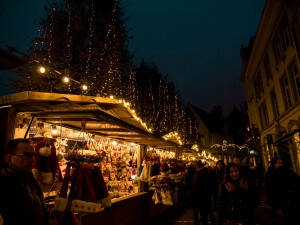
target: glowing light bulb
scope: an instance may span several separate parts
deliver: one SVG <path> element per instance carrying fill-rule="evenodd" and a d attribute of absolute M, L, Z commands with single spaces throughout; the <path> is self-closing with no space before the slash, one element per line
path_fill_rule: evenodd
<path fill-rule="evenodd" d="M 114 98 L 111 94 L 110 99 L 114 99 Z"/>
<path fill-rule="evenodd" d="M 58 130 L 56 129 L 52 129 L 54 130 L 51 130 L 52 135 L 54 136 L 58 134 Z"/>
<path fill-rule="evenodd" d="M 82 84 L 82 90 L 86 91 L 88 88 L 88 86 L 84 84 L 83 86 Z"/>
<path fill-rule="evenodd" d="M 117 101 L 120 103 L 122 103 L 122 100 Z"/>
<path fill-rule="evenodd" d="M 45 73 L 46 71 L 45 67 L 44 66 L 40 66 L 38 70 L 39 70 L 40 73 Z"/>
<path fill-rule="evenodd" d="M 112 143 L 113 146 L 116 146 L 117 144 L 116 140 L 115 142 L 114 140 Z"/>
<path fill-rule="evenodd" d="M 135 113 L 135 110 L 132 110 L 133 113 Z"/>
<path fill-rule="evenodd" d="M 65 83 L 69 83 L 70 79 L 70 78 L 66 76 L 64 77 L 63 78 L 63 82 Z"/>

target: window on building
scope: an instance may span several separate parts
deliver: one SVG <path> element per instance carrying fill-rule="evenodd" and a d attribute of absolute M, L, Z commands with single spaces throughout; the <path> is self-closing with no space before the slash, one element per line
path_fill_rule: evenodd
<path fill-rule="evenodd" d="M 281 82 L 282 92 L 286 108 L 287 109 L 291 107 L 292 105 L 291 88 L 290 88 L 288 76 L 285 73 L 281 79 Z"/>
<path fill-rule="evenodd" d="M 269 124 L 269 119 L 268 114 L 267 107 L 265 102 L 264 102 L 260 105 L 259 110 L 259 112 L 261 124 L 262 128 L 266 128 Z"/>
<path fill-rule="evenodd" d="M 264 58 L 264 66 L 266 74 L 267 80 L 269 80 L 273 78 L 271 70 L 271 67 L 269 57 L 267 53 Z"/>
<path fill-rule="evenodd" d="M 257 101 L 258 100 L 260 99 L 264 91 L 262 77 L 260 72 L 258 72 L 256 78 L 254 82 L 254 88 Z"/>
<path fill-rule="evenodd" d="M 277 119 L 278 118 L 280 114 L 279 113 L 279 109 L 276 95 L 274 89 L 271 91 L 270 97 L 271 99 L 272 107 L 273 111 L 274 119 Z"/>
<path fill-rule="evenodd" d="M 274 53 L 276 61 L 277 62 L 284 59 L 285 57 L 285 53 L 289 46 L 291 46 L 293 42 L 292 40 L 290 28 L 288 22 L 288 21 L 286 13 L 281 20 L 281 22 L 276 32 L 272 42 Z"/>
<path fill-rule="evenodd" d="M 290 65 L 288 69 L 291 82 L 294 94 L 295 99 L 298 100 L 300 99 L 300 75 L 298 67 L 297 62 L 295 59 Z"/>

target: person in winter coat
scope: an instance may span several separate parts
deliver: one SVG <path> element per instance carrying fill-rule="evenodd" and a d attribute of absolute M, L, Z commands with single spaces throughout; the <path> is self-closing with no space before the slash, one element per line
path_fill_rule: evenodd
<path fill-rule="evenodd" d="M 193 196 L 193 181 L 194 173 L 196 172 L 195 165 L 189 165 L 187 170 L 187 174 L 185 178 L 184 193 L 184 199 L 186 206 L 190 207 L 192 206 Z"/>
<path fill-rule="evenodd" d="M 269 169 L 267 176 L 267 182 L 269 197 L 271 203 L 274 216 L 280 216 L 284 217 L 286 224 L 293 224 L 293 221 L 297 220 L 299 211 L 296 209 L 299 209 L 300 193 L 299 195 L 300 185 L 300 178 L 288 167 L 286 163 L 284 163 L 280 158 L 276 157 L 272 160 L 272 164 Z"/>
<path fill-rule="evenodd" d="M 233 163 L 229 163 L 226 168 L 224 181 L 220 184 L 218 196 L 217 222 L 218 225 L 233 225 L 244 224 L 242 225 L 248 224 L 249 214 L 248 188 L 246 180 L 241 176 L 241 171 L 239 166 Z"/>
<path fill-rule="evenodd" d="M 215 212 L 217 207 L 218 192 L 220 183 L 224 180 L 225 163 L 221 160 L 217 161 L 215 169 L 212 171 L 213 187 L 214 185 L 213 196 L 213 208 Z"/>
<path fill-rule="evenodd" d="M 3 224 L 8 225 L 24 224 L 37 225 L 48 225 L 49 223 L 47 212 L 44 203 L 43 194 L 37 181 L 35 180 L 31 171 L 33 167 L 33 157 L 35 157 L 35 153 L 33 148 L 26 139 L 15 139 L 10 141 L 7 146 L 7 150 L 4 157 L 7 165 L 2 169 L 0 179 L 0 214 L 3 220 Z"/>
<path fill-rule="evenodd" d="M 194 220 L 194 224 L 197 225 L 199 224 L 199 210 L 201 216 L 200 221 L 202 225 L 207 225 L 208 223 L 208 215 L 213 225 L 214 223 L 214 217 L 212 211 L 212 205 L 213 183 L 212 181 L 210 172 L 208 168 L 206 167 L 199 161 L 198 164 L 196 171 L 194 175 L 193 190 L 193 204 Z"/>

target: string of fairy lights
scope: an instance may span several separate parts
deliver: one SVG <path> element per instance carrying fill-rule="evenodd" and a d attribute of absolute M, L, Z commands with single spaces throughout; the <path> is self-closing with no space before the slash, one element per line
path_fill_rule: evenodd
<path fill-rule="evenodd" d="M 70 0 L 66 0 L 66 5 L 67 17 L 66 24 L 66 44 L 64 56 L 66 60 L 65 68 L 62 67 L 64 62 L 55 65 L 55 57 L 53 37 L 55 34 L 54 29 L 55 23 L 54 19 L 55 15 L 60 13 L 60 9 L 52 8 L 49 21 L 49 25 L 43 32 L 39 29 L 41 43 L 39 47 L 46 51 L 46 56 L 37 60 L 37 56 L 33 61 L 38 64 L 38 72 L 44 75 L 44 79 L 49 79 L 50 91 L 60 90 L 64 91 L 63 85 L 56 89 L 55 84 L 59 83 L 59 78 L 65 86 L 69 93 L 75 92 L 86 95 L 91 94 L 97 96 L 108 97 L 116 103 L 124 105 L 131 114 L 135 120 L 139 122 L 143 128 L 152 133 L 155 131 L 164 132 L 169 132 L 163 139 L 174 141 L 182 145 L 197 136 L 197 123 L 187 115 L 185 108 L 176 92 L 173 96 L 172 86 L 170 90 L 168 82 L 166 78 L 157 79 L 158 87 L 154 81 L 149 80 L 147 88 L 145 91 L 139 87 L 140 81 L 135 72 L 131 70 L 128 74 L 128 81 L 125 91 L 116 84 L 122 83 L 120 71 L 116 71 L 117 61 L 121 59 L 110 56 L 107 59 L 107 53 L 111 48 L 116 37 L 114 25 L 116 18 L 118 0 L 114 0 L 114 5 L 112 5 L 112 13 L 111 20 L 105 29 L 103 47 L 97 56 L 92 47 L 97 47 L 95 40 L 95 26 L 96 22 L 95 13 L 95 0 L 89 0 L 89 13 L 87 35 L 87 55 L 83 65 L 83 69 L 78 69 L 77 65 L 72 64 L 73 50 L 76 46 L 72 42 L 72 28 L 74 24 L 72 12 L 74 11 L 70 4 Z M 139 104 L 145 95 L 149 96 L 149 101 L 150 107 L 146 108 Z M 108 62 L 108 70 L 102 68 L 105 62 Z M 106 76 L 97 75 L 100 70 Z M 145 119 L 150 126 L 141 119 L 141 115 Z M 48 39 L 45 38 L 47 31 L 49 35 Z M 77 90 L 77 86 L 80 88 L 81 92 Z"/>

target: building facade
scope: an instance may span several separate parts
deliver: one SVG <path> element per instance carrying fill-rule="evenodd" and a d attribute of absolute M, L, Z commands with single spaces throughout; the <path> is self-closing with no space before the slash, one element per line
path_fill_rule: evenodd
<path fill-rule="evenodd" d="M 250 39 L 249 46 L 241 46 L 241 55 L 243 62 L 241 76 L 241 81 L 245 88 L 247 101 L 250 124 L 258 128 L 260 133 L 261 151 L 265 168 L 267 168 L 271 159 L 276 155 L 287 161 L 296 173 L 300 174 L 300 149 L 299 145 L 300 113 L 300 0 L 266 0 L 265 6 L 255 38 Z"/>
<path fill-rule="evenodd" d="M 216 144 L 222 145 L 223 142 L 226 141 L 229 143 L 234 143 L 234 139 L 226 134 L 224 127 L 225 120 L 224 120 L 223 116 L 217 116 L 207 112 L 195 106 L 189 104 L 188 107 L 196 121 L 197 125 L 197 128 L 199 132 L 199 137 L 197 142 L 200 152 L 204 150 L 213 154 L 217 158 L 222 160 L 226 163 L 232 162 L 232 157 L 235 153 L 232 151 L 228 151 L 224 152 L 219 148 L 212 148 L 210 147 Z M 221 110 L 221 115 L 222 113 L 222 109 L 218 109 Z"/>

